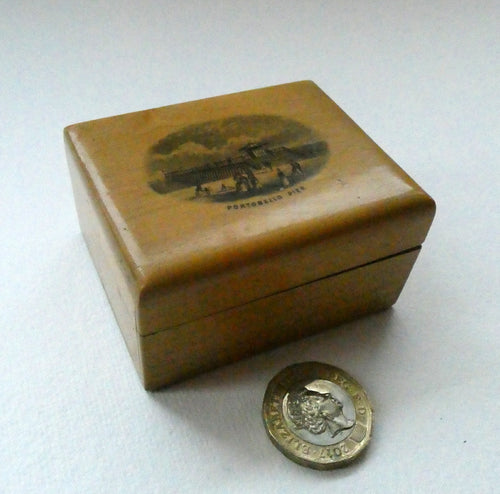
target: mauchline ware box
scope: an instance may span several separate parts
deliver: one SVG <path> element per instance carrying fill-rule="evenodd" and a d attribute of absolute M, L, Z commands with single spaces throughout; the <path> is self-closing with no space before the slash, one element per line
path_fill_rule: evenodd
<path fill-rule="evenodd" d="M 75 124 L 64 129 L 67 153 L 81 229 L 138 373 L 147 389 L 155 388 L 392 305 L 400 293 L 419 252 L 435 213 L 435 202 L 330 99 L 313 82 L 304 81 Z"/>

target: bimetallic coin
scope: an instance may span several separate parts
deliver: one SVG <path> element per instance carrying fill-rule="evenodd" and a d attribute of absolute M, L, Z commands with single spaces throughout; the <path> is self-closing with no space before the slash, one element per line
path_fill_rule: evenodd
<path fill-rule="evenodd" d="M 293 365 L 284 369 L 273 378 L 268 386 L 264 397 L 262 413 L 265 426 L 270 439 L 283 454 L 296 463 L 315 469 L 325 470 L 344 466 L 357 458 L 367 445 L 371 437 L 373 411 L 365 391 L 353 378 L 340 369 L 326 364 L 315 362 L 307 362 Z"/>

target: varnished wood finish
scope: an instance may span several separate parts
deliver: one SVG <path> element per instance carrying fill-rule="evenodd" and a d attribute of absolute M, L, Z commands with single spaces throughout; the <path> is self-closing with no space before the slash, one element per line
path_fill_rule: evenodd
<path fill-rule="evenodd" d="M 388 308 L 394 304 L 418 255 L 419 249 L 415 249 L 404 254 L 399 255 L 314 282 L 222 312 L 184 324 L 178 327 L 140 338 L 140 343 L 144 357 L 144 370 L 143 381 L 146 389 L 156 389 L 165 385 L 213 368 L 293 340 L 307 336 L 349 320 Z"/>
<path fill-rule="evenodd" d="M 77 124 L 65 129 L 67 152 L 81 227 L 134 362 L 147 387 L 154 388 L 356 316 L 392 305 L 403 285 L 415 256 L 407 252 L 423 243 L 435 211 L 434 201 L 313 83 L 305 81 Z M 293 143 L 288 151 L 276 151 L 277 155 L 314 146 L 328 146 L 324 163 L 299 184 L 249 197 L 242 195 L 227 203 L 189 196 L 194 187 L 179 190 L 179 174 L 192 172 L 164 170 L 164 176 L 153 176 L 145 161 L 167 137 L 210 127 L 210 122 L 227 122 L 239 126 L 239 119 L 264 119 L 268 117 L 293 122 L 298 129 L 311 129 L 313 144 Z M 235 164 L 230 159 L 223 165 L 192 168 L 196 176 L 222 175 Z M 155 187 L 173 189 L 156 192 Z M 383 266 L 392 266 L 388 275 Z"/>

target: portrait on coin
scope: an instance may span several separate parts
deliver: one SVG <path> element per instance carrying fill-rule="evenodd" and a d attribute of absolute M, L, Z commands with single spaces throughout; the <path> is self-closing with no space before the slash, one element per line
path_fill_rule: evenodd
<path fill-rule="evenodd" d="M 333 439 L 342 432 L 352 428 L 355 423 L 355 417 L 350 418 L 345 415 L 343 402 L 335 395 L 333 387 L 338 386 L 323 380 L 315 380 L 288 393 L 287 404 L 287 413 L 289 418 L 297 430 L 305 430 L 314 435 L 326 435 Z"/>

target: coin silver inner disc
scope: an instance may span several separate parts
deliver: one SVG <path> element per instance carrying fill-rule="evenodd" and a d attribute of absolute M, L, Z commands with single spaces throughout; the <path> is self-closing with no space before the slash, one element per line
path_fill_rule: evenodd
<path fill-rule="evenodd" d="M 322 379 L 317 379 L 299 385 L 285 395 L 283 402 L 283 416 L 288 427 L 300 438 L 313 444 L 322 446 L 333 445 L 345 440 L 352 431 L 356 421 L 356 414 L 354 405 L 348 393 L 335 383 Z"/>

